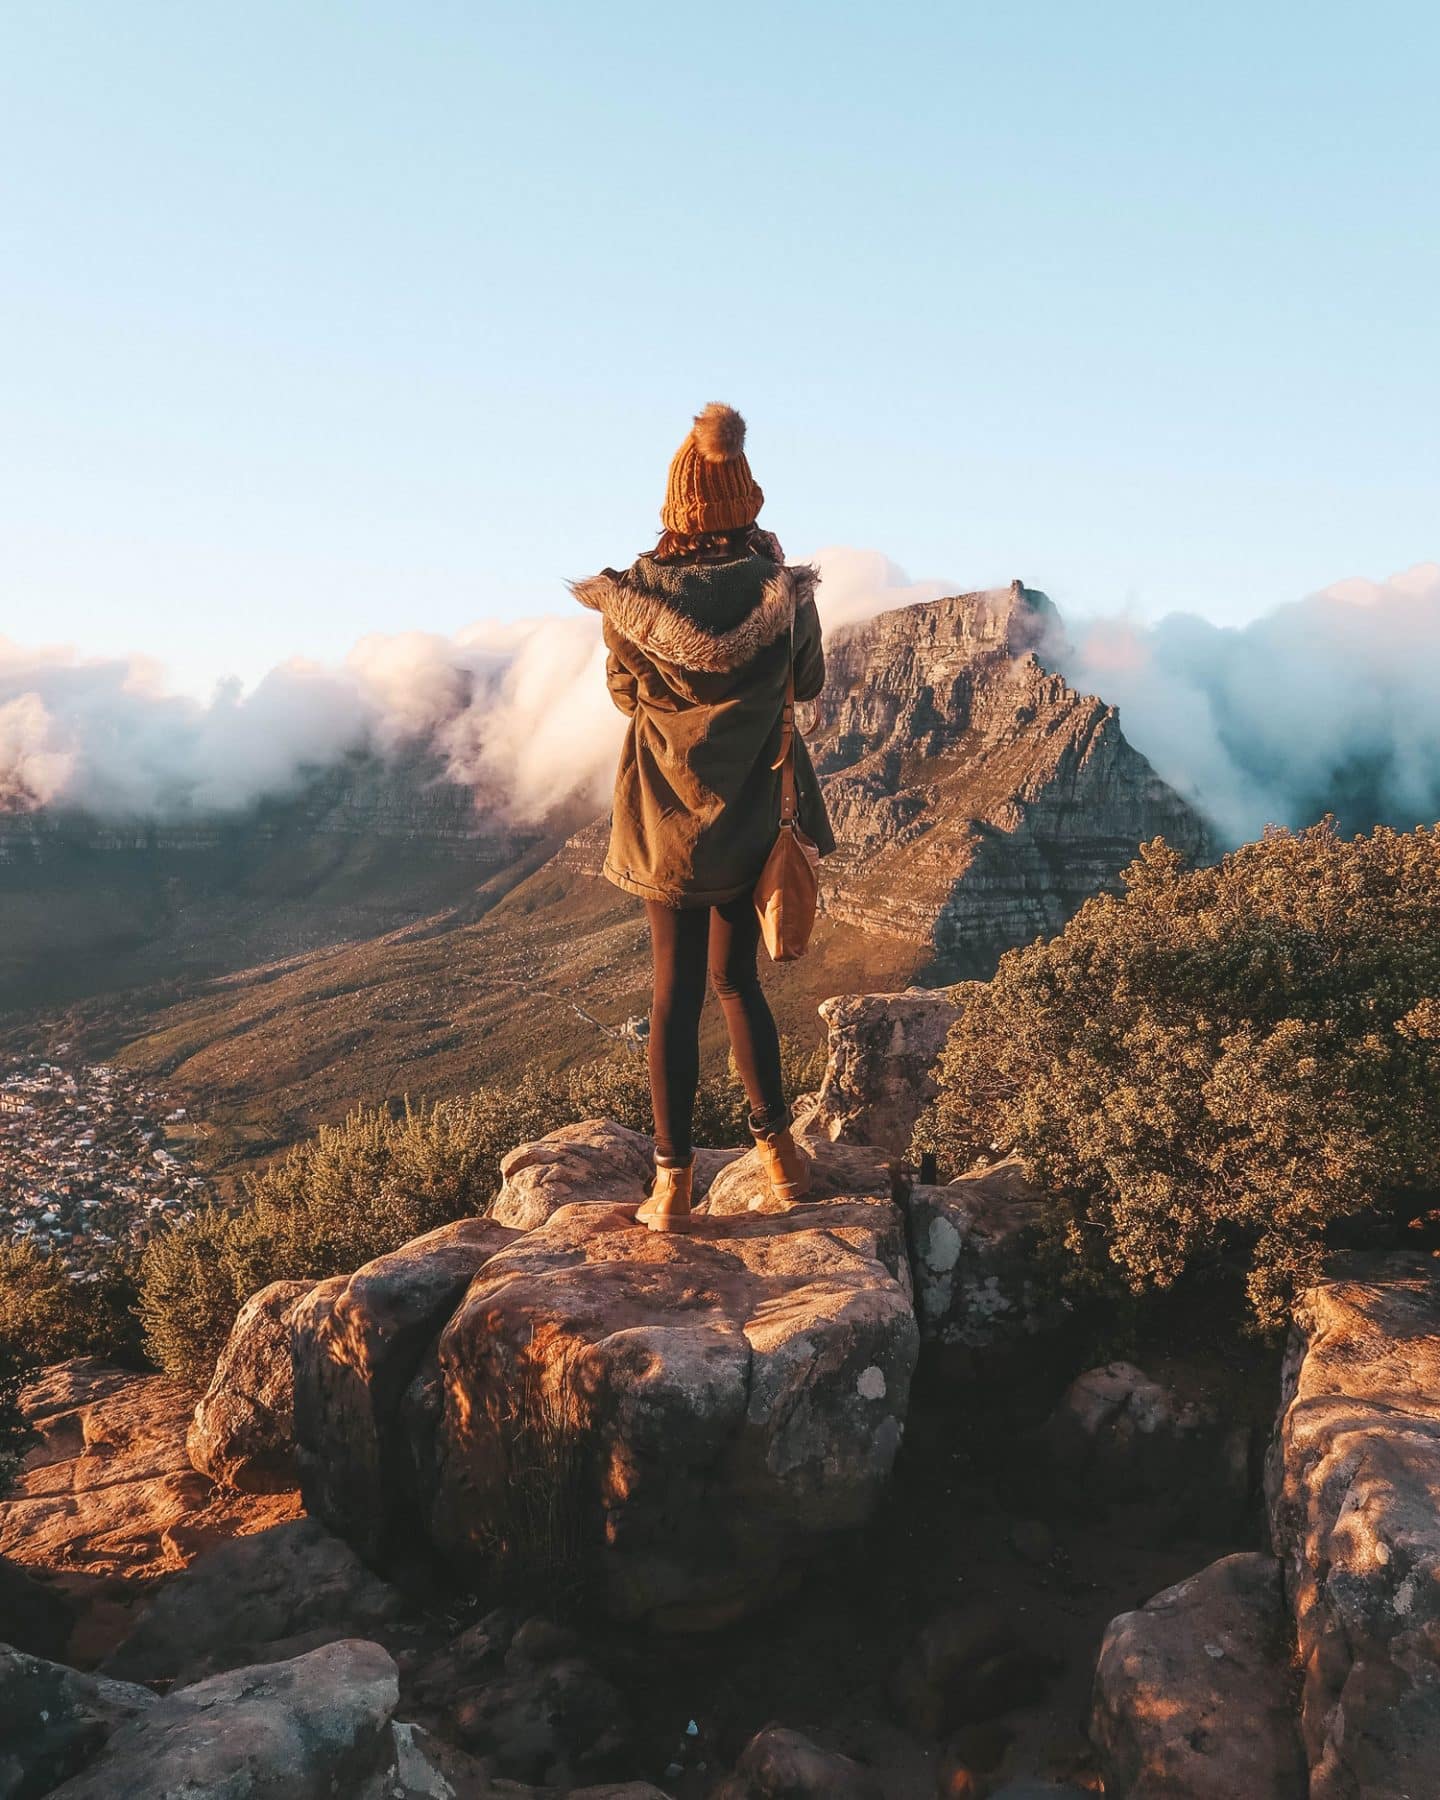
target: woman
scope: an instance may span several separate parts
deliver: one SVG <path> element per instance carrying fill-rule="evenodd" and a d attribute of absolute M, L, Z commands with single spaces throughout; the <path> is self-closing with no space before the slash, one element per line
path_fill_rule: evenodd
<path fill-rule="evenodd" d="M 755 524 L 764 499 L 744 454 L 745 423 L 733 408 L 711 403 L 698 417 L 670 466 L 659 544 L 622 573 L 610 569 L 571 588 L 577 600 L 602 614 L 610 696 L 630 721 L 617 772 L 605 876 L 645 902 L 655 974 L 648 1051 L 656 1150 L 656 1177 L 636 1220 L 657 1232 L 690 1227 L 693 1171 L 692 1115 L 699 1070 L 698 1031 L 707 973 L 719 999 L 751 1110 L 749 1123 L 774 1195 L 790 1202 L 809 1189 L 809 1162 L 792 1138 L 782 1078 L 778 1034 L 756 973 L 759 921 L 750 897 L 778 832 L 781 775 L 775 765 L 792 657 L 797 701 L 815 697 L 824 685 L 824 666 L 813 569 L 785 566 L 777 540 Z M 813 768 L 798 732 L 792 738 L 800 826 L 826 855 L 836 846 Z"/>

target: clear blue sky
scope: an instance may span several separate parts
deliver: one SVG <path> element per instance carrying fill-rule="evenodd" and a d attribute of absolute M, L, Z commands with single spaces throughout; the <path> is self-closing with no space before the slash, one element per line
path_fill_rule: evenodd
<path fill-rule="evenodd" d="M 1061 4 L 499 5 L 447 0 L 246 1 L 8 0 L 0 20 L 0 633 L 167 654 L 187 681 L 232 668 L 251 675 L 290 651 L 333 657 L 367 629 L 436 628 L 565 605 L 559 580 L 637 551 L 653 534 L 666 462 L 696 406 L 719 397 L 746 411 L 769 522 L 794 552 L 839 542 L 881 548 L 913 574 L 974 584 L 1019 574 L 1074 610 L 1190 608 L 1236 620 L 1349 574 L 1379 575 L 1440 554 L 1440 10 L 1432 4 Z"/>

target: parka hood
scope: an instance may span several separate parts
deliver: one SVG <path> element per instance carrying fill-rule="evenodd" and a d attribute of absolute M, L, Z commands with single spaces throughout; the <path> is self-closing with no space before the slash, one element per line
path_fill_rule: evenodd
<path fill-rule="evenodd" d="M 612 627 L 646 654 L 691 671 L 720 673 L 740 667 L 791 627 L 797 608 L 814 595 L 819 573 L 807 565 L 784 566 L 757 554 L 718 563 L 663 563 L 643 555 L 626 571 L 607 569 L 594 577 L 569 584 L 576 601 L 600 613 Z"/>

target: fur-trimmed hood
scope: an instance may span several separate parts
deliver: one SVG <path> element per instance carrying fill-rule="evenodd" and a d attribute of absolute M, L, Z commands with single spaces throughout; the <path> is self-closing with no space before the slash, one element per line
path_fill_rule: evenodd
<path fill-rule="evenodd" d="M 578 602 L 600 613 L 613 629 L 647 655 L 693 672 L 718 673 L 739 668 L 790 628 L 798 608 L 813 597 L 819 573 L 807 565 L 785 566 L 756 555 L 716 564 L 666 564 L 643 555 L 626 571 L 607 569 L 595 576 L 569 585 Z"/>

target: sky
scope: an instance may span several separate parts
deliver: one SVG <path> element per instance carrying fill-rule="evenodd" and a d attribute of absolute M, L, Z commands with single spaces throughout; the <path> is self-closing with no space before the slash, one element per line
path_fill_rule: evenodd
<path fill-rule="evenodd" d="M 879 549 L 915 578 L 970 588 L 1021 576 L 1071 613 L 1190 611 L 1234 625 L 1343 579 L 1376 578 L 1440 557 L 1440 105 L 1440 11 L 1430 4 L 967 3 L 497 6 L 459 0 L 251 0 L 243 7 L 175 0 L 8 0 L 0 9 L 0 635 L 102 655 L 148 652 L 192 692 L 295 655 L 334 661 L 367 632 L 440 632 L 565 609 L 564 582 L 653 542 L 667 461 L 699 405 L 722 398 L 745 412 L 767 522 L 794 555 L 837 543 Z"/>

